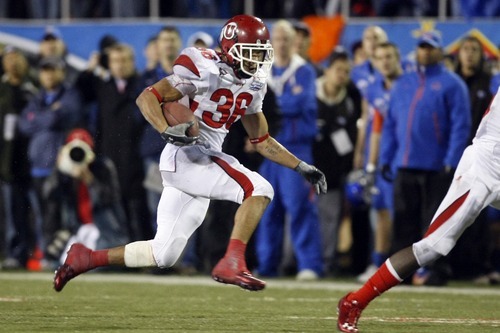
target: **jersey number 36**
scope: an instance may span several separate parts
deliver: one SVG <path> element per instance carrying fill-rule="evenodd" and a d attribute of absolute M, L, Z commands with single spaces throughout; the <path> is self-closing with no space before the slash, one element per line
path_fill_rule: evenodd
<path fill-rule="evenodd" d="M 244 115 L 247 108 L 252 101 L 253 97 L 250 93 L 244 92 L 234 96 L 231 90 L 223 88 L 217 90 L 211 95 L 210 100 L 218 104 L 217 109 L 216 110 L 221 113 L 220 118 L 214 119 L 215 113 L 210 111 L 203 111 L 202 116 L 204 122 L 210 127 L 217 128 L 224 126 L 228 129 L 238 118 Z M 232 110 L 234 106 L 234 110 Z"/>

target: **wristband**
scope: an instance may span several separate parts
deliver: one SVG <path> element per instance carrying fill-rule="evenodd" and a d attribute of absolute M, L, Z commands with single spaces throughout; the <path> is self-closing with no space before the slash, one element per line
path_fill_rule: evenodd
<path fill-rule="evenodd" d="M 264 141 L 270 136 L 269 133 L 266 133 L 266 134 L 258 138 L 255 138 L 249 139 L 251 144 L 256 144 L 260 143 Z"/>
<path fill-rule="evenodd" d="M 154 94 L 160 104 L 163 103 L 163 99 L 162 97 L 154 87 L 150 86 L 145 89 L 146 90 Z"/>

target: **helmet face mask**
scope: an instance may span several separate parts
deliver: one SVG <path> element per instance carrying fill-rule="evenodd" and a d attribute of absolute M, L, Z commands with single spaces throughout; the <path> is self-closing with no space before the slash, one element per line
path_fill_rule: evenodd
<path fill-rule="evenodd" d="M 222 52 L 226 57 L 226 63 L 232 67 L 238 77 L 243 78 L 257 77 L 264 78 L 268 76 L 274 59 L 274 53 L 267 28 L 261 20 L 255 17 L 247 15 L 239 15 L 230 19 L 224 26 L 221 31 L 219 42 Z"/>
<path fill-rule="evenodd" d="M 267 76 L 270 71 L 273 61 L 274 55 L 274 51 L 270 43 L 262 44 L 253 44 L 235 43 L 229 51 L 236 66 L 239 65 L 238 70 L 250 77 L 258 75 L 256 74 Z M 263 69 L 260 72 L 259 69 Z"/>

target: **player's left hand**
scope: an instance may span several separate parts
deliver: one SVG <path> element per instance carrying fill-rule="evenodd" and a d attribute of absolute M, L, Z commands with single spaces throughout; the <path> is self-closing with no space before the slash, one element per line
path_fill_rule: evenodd
<path fill-rule="evenodd" d="M 295 169 L 299 173 L 308 181 L 313 185 L 317 194 L 323 193 L 327 193 L 327 185 L 326 178 L 323 172 L 322 172 L 314 166 L 301 161 Z"/>
<path fill-rule="evenodd" d="M 191 121 L 187 123 L 183 123 L 173 126 L 169 126 L 161 135 L 163 139 L 169 143 L 180 146 L 192 145 L 196 143 L 199 138 L 198 136 L 193 137 L 187 136 L 187 132 L 190 127 L 194 125 L 194 121 Z"/>

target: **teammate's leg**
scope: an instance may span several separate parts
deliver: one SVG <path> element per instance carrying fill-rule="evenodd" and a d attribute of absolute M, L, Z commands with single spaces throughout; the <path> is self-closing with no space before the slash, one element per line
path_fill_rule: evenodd
<path fill-rule="evenodd" d="M 486 186 L 472 176 L 464 173 L 454 181 L 442 203 L 437 211 L 429 228 L 423 239 L 409 247 L 402 249 L 388 259 L 360 289 L 345 296 L 339 301 L 337 328 L 343 332 L 358 332 L 357 323 L 363 309 L 375 298 L 398 284 L 420 267 L 430 264 L 442 256 L 447 255 L 465 229 L 472 224 L 482 209 L 490 203 L 494 197 Z"/>

